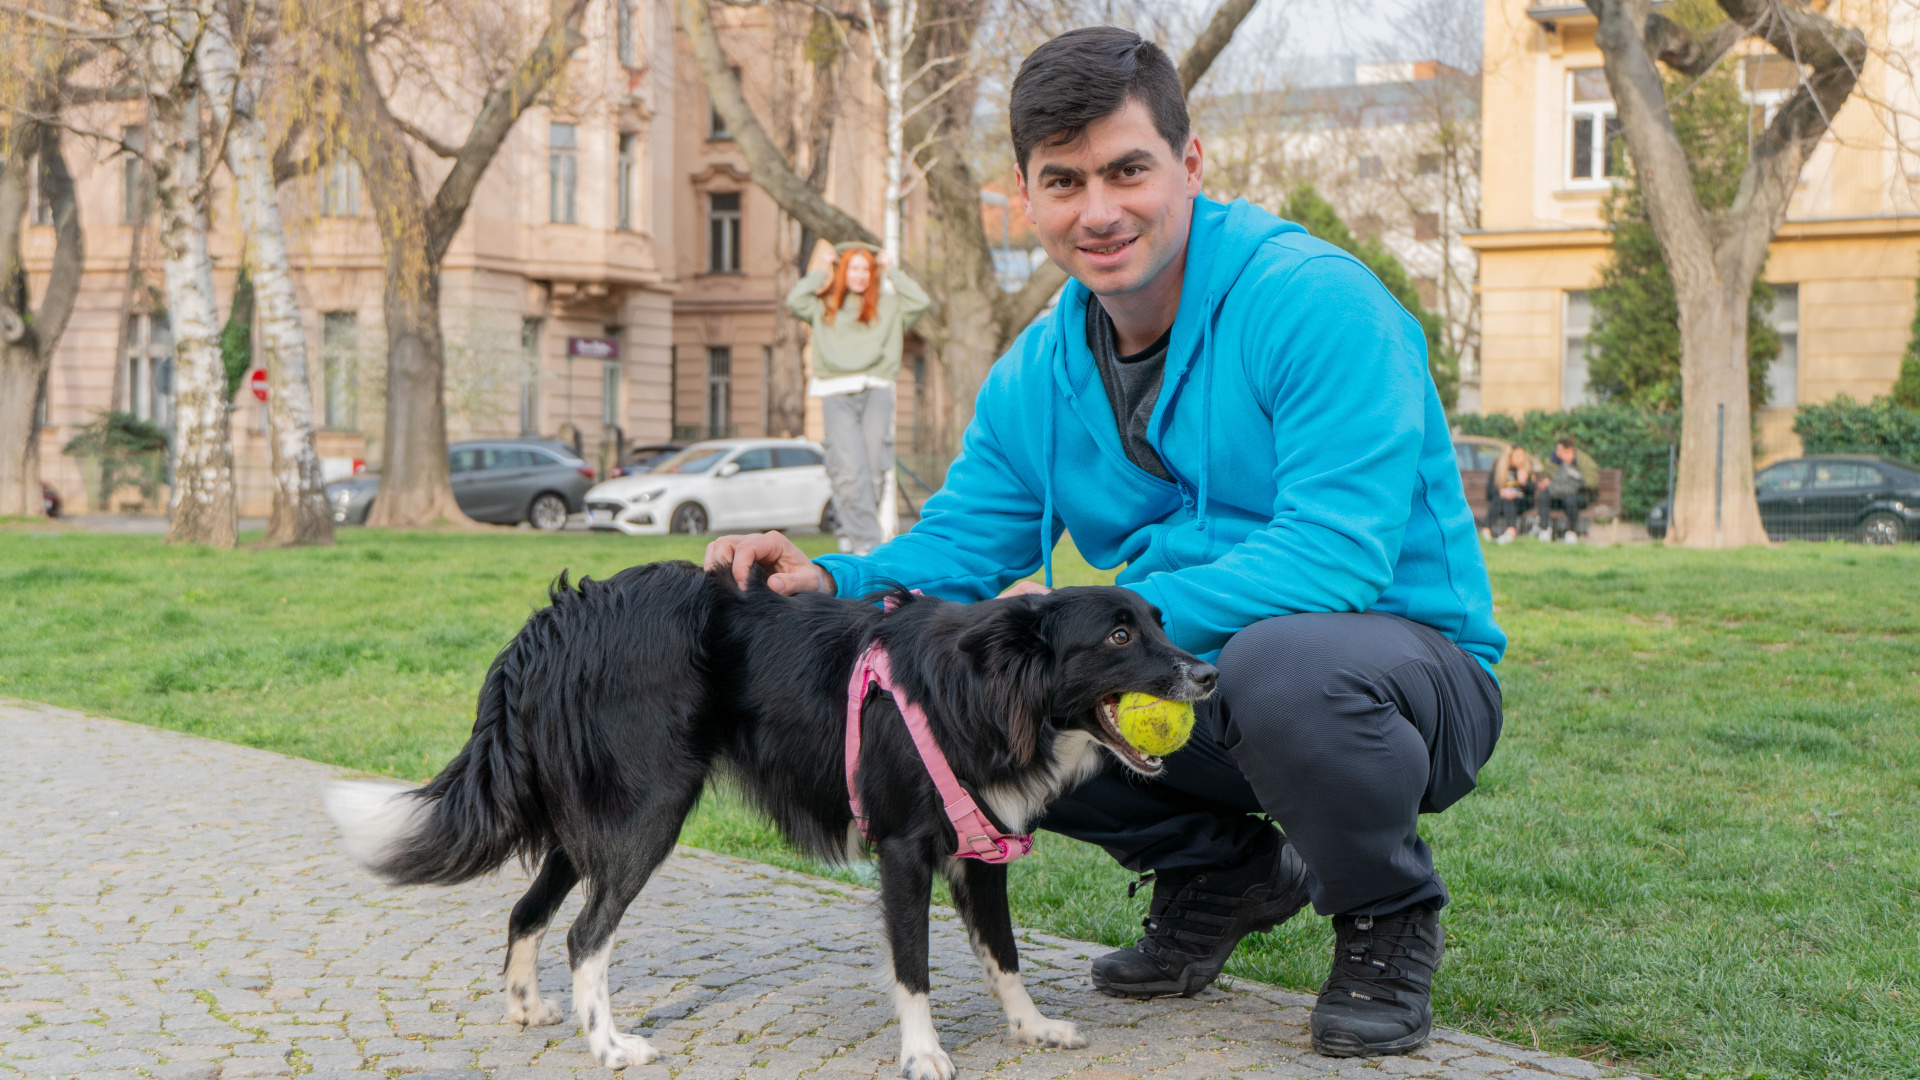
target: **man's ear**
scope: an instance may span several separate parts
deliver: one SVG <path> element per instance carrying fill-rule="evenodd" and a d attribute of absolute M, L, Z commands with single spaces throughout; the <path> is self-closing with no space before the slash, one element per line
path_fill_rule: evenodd
<path fill-rule="evenodd" d="M 974 669 L 985 685 L 985 704 L 992 712 L 1004 718 L 1009 746 L 1018 765 L 1028 765 L 1037 749 L 1038 729 L 1048 712 L 1053 655 L 1042 631 L 1042 596 L 1026 595 L 993 601 L 996 609 L 959 638 L 958 647 L 971 658 Z"/>

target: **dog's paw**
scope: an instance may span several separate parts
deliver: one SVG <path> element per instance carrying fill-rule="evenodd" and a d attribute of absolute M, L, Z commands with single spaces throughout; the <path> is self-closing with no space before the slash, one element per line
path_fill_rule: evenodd
<path fill-rule="evenodd" d="M 524 1003 L 518 1000 L 510 1000 L 505 1018 L 506 1022 L 523 1026 L 545 1026 L 561 1023 L 565 1017 L 564 1011 L 541 998 L 534 998 L 531 1003 Z"/>
<path fill-rule="evenodd" d="M 659 1052 L 644 1038 L 615 1031 L 609 1033 L 607 1046 L 593 1045 L 591 1048 L 597 1061 L 604 1067 L 616 1071 L 647 1064 L 659 1058 Z"/>
<path fill-rule="evenodd" d="M 1011 1029 L 1014 1040 L 1021 1045 L 1060 1049 L 1078 1049 L 1090 1045 L 1087 1037 L 1080 1033 L 1072 1021 L 1036 1017 L 1024 1022 L 1014 1024 Z"/>
<path fill-rule="evenodd" d="M 942 1048 L 935 1047 L 902 1054 L 900 1075 L 908 1080 L 955 1080 L 956 1070 L 948 1054 Z"/>

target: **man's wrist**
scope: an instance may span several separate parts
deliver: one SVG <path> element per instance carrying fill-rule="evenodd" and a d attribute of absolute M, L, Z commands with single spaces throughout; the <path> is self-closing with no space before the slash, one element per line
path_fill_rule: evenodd
<path fill-rule="evenodd" d="M 816 561 L 811 562 L 819 579 L 819 585 L 817 590 L 828 596 L 837 596 L 837 582 L 831 571 L 824 565 Z"/>

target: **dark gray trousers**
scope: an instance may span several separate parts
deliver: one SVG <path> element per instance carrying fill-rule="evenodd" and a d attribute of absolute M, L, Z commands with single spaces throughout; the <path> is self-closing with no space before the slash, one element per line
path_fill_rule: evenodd
<path fill-rule="evenodd" d="M 1320 914 L 1381 915 L 1416 904 L 1445 905 L 1446 892 L 1416 826 L 1418 814 L 1439 812 L 1471 791 L 1502 730 L 1501 697 L 1497 683 L 1475 660 L 1437 630 L 1391 615 L 1372 613 L 1295 614 L 1266 620 L 1237 633 L 1221 651 L 1218 691 L 1201 705 L 1190 744 L 1167 758 L 1165 775 L 1145 782 L 1114 765 L 1053 804 L 1039 827 L 1099 845 L 1134 872 L 1216 866 L 1234 862 L 1260 834 L 1259 812 L 1272 816 L 1294 845 L 1309 870 L 1312 903 Z"/>

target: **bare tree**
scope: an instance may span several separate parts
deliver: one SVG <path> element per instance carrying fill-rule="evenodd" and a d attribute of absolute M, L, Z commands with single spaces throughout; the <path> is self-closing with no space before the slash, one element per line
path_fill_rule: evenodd
<path fill-rule="evenodd" d="M 61 130 L 57 122 L 61 78 L 80 53 L 47 36 L 60 27 L 28 26 L 8 18 L 0 26 L 26 54 L 9 57 L 22 65 L 23 86 L 5 134 L 4 161 L 0 163 L 0 516 L 39 517 L 43 512 L 39 470 L 37 417 L 48 370 L 78 294 L 83 258 L 83 238 L 73 186 L 63 155 Z M 31 307 L 21 249 L 23 226 L 35 195 L 47 203 L 56 236 L 55 258 L 38 306 Z"/>
<path fill-rule="evenodd" d="M 1698 34 L 1650 8 L 1649 0 L 1587 0 L 1599 20 L 1597 42 L 1653 230 L 1672 276 L 1680 315 L 1683 413 L 1680 458 L 1669 543 L 1712 548 L 1766 543 L 1753 490 L 1746 342 L 1750 290 L 1785 214 L 1802 168 L 1855 88 L 1869 49 L 1864 35 L 1795 0 L 1717 0 L 1726 20 Z M 1729 208 L 1713 210 L 1701 204 L 1667 104 L 1666 86 L 1656 62 L 1696 78 L 1726 59 L 1742 42 L 1758 38 L 1804 73 L 1799 87 L 1762 131 L 1753 136 L 1738 192 Z"/>
<path fill-rule="evenodd" d="M 1051 262 L 1040 267 L 1017 292 L 1005 292 L 998 283 L 980 209 L 980 185 L 964 152 L 935 152 L 919 169 L 927 188 L 938 256 L 913 270 L 937 301 L 916 329 L 939 353 L 947 373 L 949 412 L 939 440 L 950 447 L 971 420 L 974 401 L 992 363 L 1047 304 L 1067 279 Z M 804 227 L 834 243 L 857 240 L 881 247 L 882 239 L 807 183 L 777 148 L 748 105 L 714 31 L 707 0 L 677 0 L 681 20 L 715 108 L 726 122 L 755 182 Z M 933 151 L 940 141 L 960 138 L 970 125 L 979 72 L 970 62 L 984 7 L 980 0 L 920 0 L 915 33 L 902 65 L 903 70 L 946 70 L 952 72 L 940 86 L 904 92 L 902 145 Z M 1179 63 L 1184 87 L 1190 92 L 1253 8 L 1257 0 L 1225 0 Z"/>
<path fill-rule="evenodd" d="M 370 25 L 366 4 L 356 1 L 314 12 L 314 27 L 326 44 L 325 83 L 338 96 L 340 141 L 359 164 L 382 237 L 386 283 L 383 302 L 387 347 L 387 373 L 381 490 L 368 519 L 371 525 L 403 526 L 465 521 L 450 488 L 444 396 L 445 358 L 439 291 L 439 271 L 482 177 L 521 114 L 541 98 L 585 39 L 580 24 L 589 0 L 549 0 L 546 25 L 530 48 L 485 91 L 464 142 L 444 141 L 392 111 L 395 82 L 376 73 L 374 51 L 395 29 Z M 414 157 L 416 146 L 451 163 L 443 179 L 429 192 Z M 476 7 L 466 17 L 488 17 L 495 10 Z"/>
<path fill-rule="evenodd" d="M 258 109 L 260 70 L 243 74 L 240 43 L 246 40 L 226 18 L 215 15 L 200 38 L 196 58 L 208 85 L 208 96 L 214 118 L 226 131 L 225 159 L 236 185 L 239 211 L 247 235 L 249 258 L 258 305 L 261 352 L 269 384 L 270 465 L 273 493 L 267 536 L 269 544 L 332 544 L 334 531 L 312 425 L 312 398 L 305 338 L 274 183 L 272 156 Z"/>
<path fill-rule="evenodd" d="M 146 94 L 152 117 L 151 134 L 140 151 L 152 176 L 161 218 L 159 237 L 175 353 L 175 435 L 169 542 L 232 548 L 237 540 L 237 506 L 231 440 L 231 412 L 222 357 L 208 238 L 210 211 L 209 145 L 219 134 L 206 129 L 204 90 L 193 58 L 200 36 L 206 32 L 211 14 L 211 0 L 170 0 L 138 6 L 108 2 L 135 84 Z"/>

